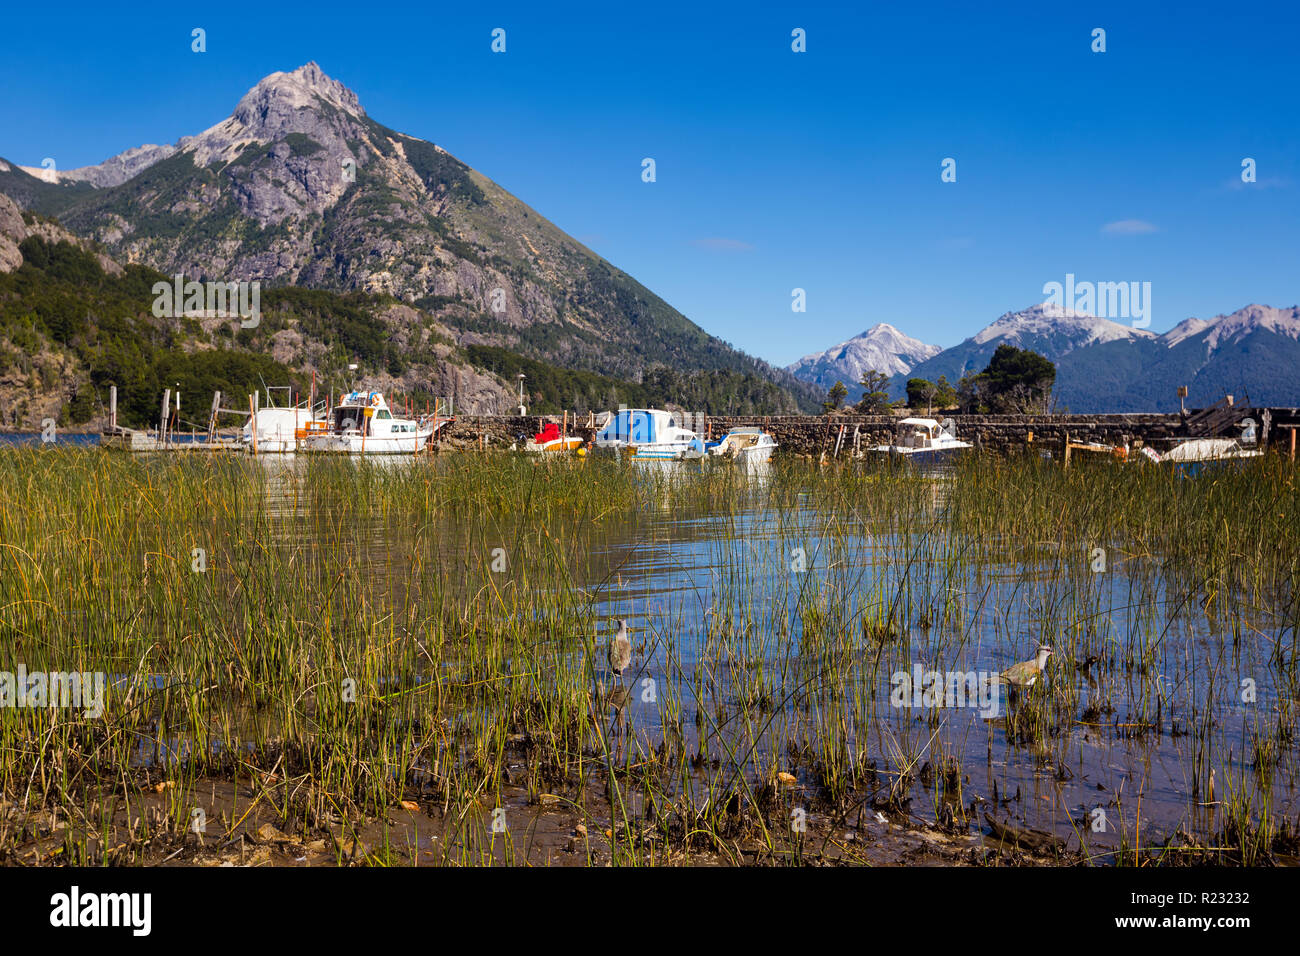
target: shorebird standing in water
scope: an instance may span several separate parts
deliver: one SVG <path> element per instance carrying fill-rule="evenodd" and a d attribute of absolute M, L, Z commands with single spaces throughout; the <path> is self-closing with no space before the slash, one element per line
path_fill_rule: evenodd
<path fill-rule="evenodd" d="M 1015 664 L 1003 671 L 993 679 L 992 683 L 1009 685 L 1026 688 L 1033 686 L 1044 669 L 1048 656 L 1053 652 L 1050 646 L 1040 645 L 1035 658 Z"/>
<path fill-rule="evenodd" d="M 631 649 L 626 620 L 619 619 L 617 632 L 610 641 L 608 649 L 608 659 L 611 670 L 621 678 L 623 671 L 629 666 L 631 659 Z"/>

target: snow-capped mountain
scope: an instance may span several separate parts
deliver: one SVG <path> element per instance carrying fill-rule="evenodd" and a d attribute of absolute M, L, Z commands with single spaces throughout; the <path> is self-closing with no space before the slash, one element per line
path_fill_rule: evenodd
<path fill-rule="evenodd" d="M 1208 330 L 1203 340 L 1206 347 L 1212 351 L 1239 341 L 1257 331 L 1268 331 L 1294 339 L 1300 339 L 1300 308 L 1281 309 L 1252 304 L 1228 315 L 1221 315 L 1209 320 L 1188 318 L 1160 337 L 1161 343 L 1172 348 L 1182 343 L 1196 338 Z"/>
<path fill-rule="evenodd" d="M 1251 304 L 1233 313 L 1208 319 L 1190 318 L 1158 337 L 1102 343 L 1075 351 L 1060 360 L 1055 392 L 1059 405 L 1075 412 L 1114 411 L 1170 411 L 1178 408 L 1177 388 L 1188 386 L 1188 407 L 1211 405 L 1227 394 L 1256 405 L 1300 407 L 1300 307 L 1280 308 Z"/>
<path fill-rule="evenodd" d="M 1300 406 L 1300 309 L 1250 305 L 1232 313 L 1209 319 L 1189 318 L 1162 335 L 1044 302 L 1022 311 L 1007 313 L 971 337 L 893 378 L 889 390 L 901 398 L 908 378 L 917 377 L 937 381 L 942 374 L 954 385 L 964 376 L 982 371 L 999 345 L 1007 344 L 1039 353 L 1056 363 L 1058 369 L 1054 395 L 1058 409 L 1081 413 L 1167 411 L 1178 409 L 1177 388 L 1187 385 L 1189 408 L 1212 404 L 1228 393 L 1261 405 Z"/>
<path fill-rule="evenodd" d="M 916 377 L 937 382 L 941 375 L 954 385 L 964 376 L 982 371 L 1000 345 L 1006 344 L 1039 353 L 1055 363 L 1074 351 L 1113 342 L 1152 341 L 1157 337 L 1149 331 L 1044 302 L 1019 311 L 1006 313 L 971 337 L 917 365 L 904 376 L 896 376 L 891 383 L 891 394 L 904 396 L 906 379 Z"/>
<path fill-rule="evenodd" d="M 940 353 L 942 348 L 909 337 L 888 323 L 878 323 L 859 335 L 821 352 L 811 354 L 788 366 L 787 370 L 797 377 L 828 390 L 839 380 L 849 388 L 849 400 L 858 399 L 863 391 L 859 383 L 865 371 L 872 370 L 888 375 L 905 375 L 915 365 Z"/>
<path fill-rule="evenodd" d="M 1021 311 L 1006 313 L 967 341 L 978 345 L 1011 343 L 1020 348 L 1030 348 L 1025 342 L 1039 342 L 1063 355 L 1073 349 L 1096 343 L 1143 337 L 1154 338 L 1154 334 L 1144 329 L 1069 309 L 1053 303 L 1045 302 Z M 1033 349 L 1050 358 L 1055 358 L 1039 349 Z"/>

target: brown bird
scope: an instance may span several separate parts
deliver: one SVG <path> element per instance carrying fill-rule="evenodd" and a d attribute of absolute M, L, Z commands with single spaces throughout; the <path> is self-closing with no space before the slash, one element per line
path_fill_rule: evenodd
<path fill-rule="evenodd" d="M 629 640 L 626 620 L 619 619 L 617 632 L 610 641 L 608 651 L 608 659 L 611 670 L 620 677 L 625 669 L 629 666 L 631 658 L 631 645 Z"/>
<path fill-rule="evenodd" d="M 1039 646 L 1036 658 L 1015 664 L 1008 668 L 992 679 L 991 683 L 1011 685 L 1018 687 L 1030 687 L 1034 685 L 1045 667 L 1048 656 L 1052 653 L 1052 649 L 1044 644 Z"/>

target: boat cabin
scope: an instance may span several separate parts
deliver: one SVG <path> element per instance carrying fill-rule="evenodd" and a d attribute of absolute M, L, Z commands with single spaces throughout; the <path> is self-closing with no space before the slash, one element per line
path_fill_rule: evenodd
<path fill-rule="evenodd" d="M 368 436 L 382 436 L 417 433 L 418 425 L 414 420 L 394 417 L 381 392 L 350 392 L 332 412 L 332 422 L 336 434 L 358 432 Z"/>
<path fill-rule="evenodd" d="M 770 438 L 760 427 L 739 427 L 733 429 L 718 442 L 714 444 L 715 454 L 736 453 L 748 448 L 752 448 L 767 444 L 775 445 L 775 441 Z"/>
<path fill-rule="evenodd" d="M 694 433 L 683 428 L 671 412 L 655 409 L 621 409 L 614 413 L 596 437 L 596 444 L 652 444 L 661 442 L 688 441 L 696 437 Z"/>
<path fill-rule="evenodd" d="M 931 448 L 943 441 L 946 435 L 937 420 L 926 418 L 905 418 L 898 423 L 894 442 L 894 447 L 920 449 Z"/>

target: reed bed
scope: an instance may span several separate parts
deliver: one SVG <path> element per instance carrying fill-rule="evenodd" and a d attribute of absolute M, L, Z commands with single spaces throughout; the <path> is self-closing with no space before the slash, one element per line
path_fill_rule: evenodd
<path fill-rule="evenodd" d="M 413 462 L 122 456 L 85 449 L 15 449 L 0 456 L 0 669 L 107 674 L 103 714 L 62 706 L 0 707 L 0 858 L 6 862 L 137 863 L 246 848 L 255 825 L 270 821 L 292 847 L 321 846 L 333 862 L 507 864 L 570 858 L 641 865 L 711 858 L 734 863 L 870 862 L 906 832 L 943 834 L 955 862 L 1023 859 L 993 846 L 987 816 L 1060 839 L 1044 857 L 1101 863 L 1256 862 L 1295 855 L 1296 598 L 1300 559 L 1295 469 L 1276 457 L 1191 481 L 1157 468 L 1084 462 L 1068 471 L 1043 461 L 972 459 L 940 476 L 858 462 L 825 469 L 791 460 L 760 477 L 695 465 L 659 469 L 600 459 L 537 462 L 517 455 L 469 453 Z M 1044 681 L 1024 692 L 997 688 L 997 715 L 930 700 L 917 708 L 892 699 L 900 672 L 993 673 L 1032 655 L 1040 642 L 1054 648 Z M 609 673 L 603 645 L 617 617 L 630 620 L 637 652 L 622 678 Z M 542 833 L 557 814 L 574 825 L 565 842 Z M 391 827 L 402 804 L 418 806 L 419 826 Z"/>

